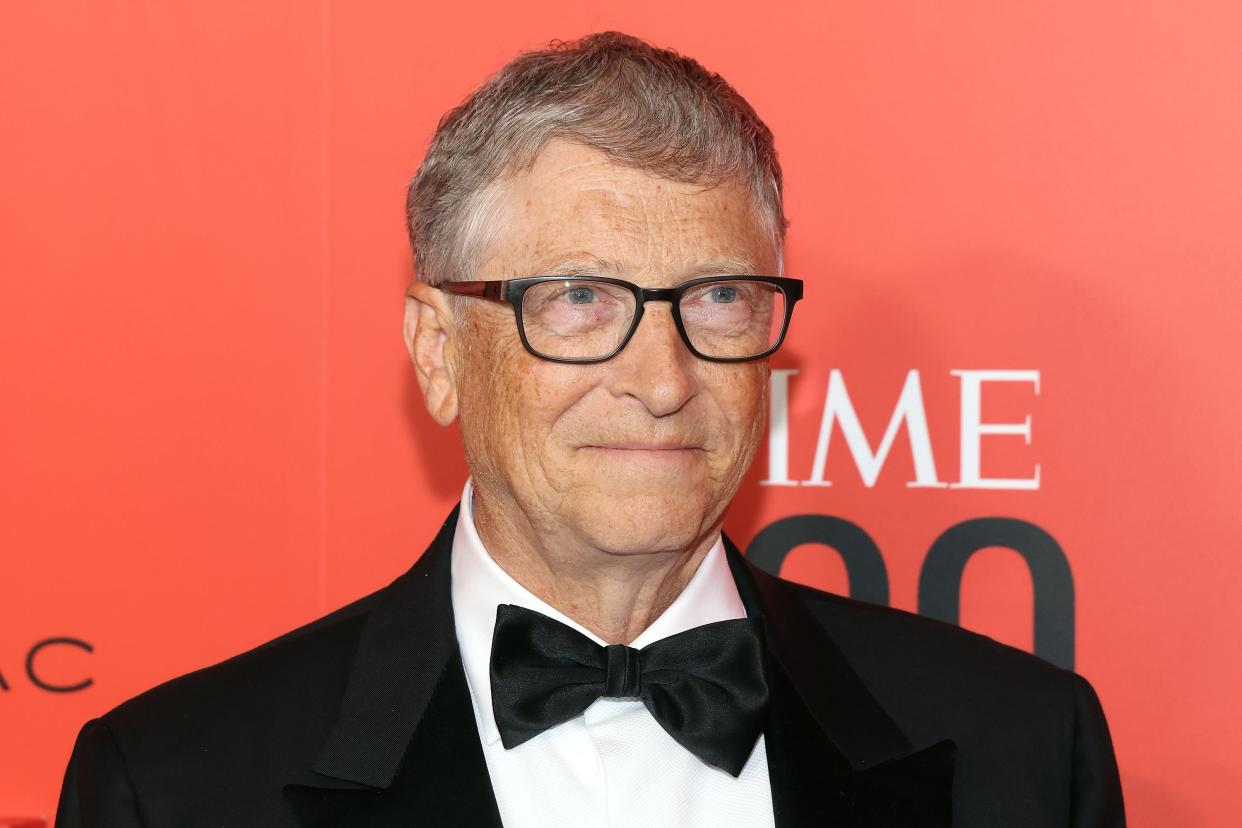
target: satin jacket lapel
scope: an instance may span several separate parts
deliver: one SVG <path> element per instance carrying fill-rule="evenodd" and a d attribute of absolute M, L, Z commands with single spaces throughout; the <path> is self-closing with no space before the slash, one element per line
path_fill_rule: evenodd
<path fill-rule="evenodd" d="M 932 828 L 950 825 L 955 744 L 948 739 L 915 752 L 905 735 L 874 698 L 829 635 L 789 585 L 750 564 L 726 536 L 726 554 L 748 616 L 763 615 L 769 654 L 768 671 L 772 697 L 771 715 L 765 738 L 777 827 L 788 828 L 823 825 L 838 828 Z"/>
<path fill-rule="evenodd" d="M 331 732 L 314 765 L 301 771 L 285 788 L 286 797 L 303 826 L 352 825 L 383 826 L 501 826 L 500 818 L 480 742 L 454 630 L 451 601 L 450 564 L 452 543 L 458 512 L 456 507 L 424 554 L 412 568 L 389 586 L 363 629 L 344 699 Z"/>

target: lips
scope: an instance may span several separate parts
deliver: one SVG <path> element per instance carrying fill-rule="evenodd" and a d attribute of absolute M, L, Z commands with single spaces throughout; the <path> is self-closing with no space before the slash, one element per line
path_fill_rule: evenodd
<path fill-rule="evenodd" d="M 594 448 L 614 450 L 656 451 L 701 450 L 703 446 L 680 443 L 668 443 L 632 442 L 631 441 L 587 446 L 589 448 Z"/>
<path fill-rule="evenodd" d="M 679 452 L 696 451 L 703 446 L 668 446 L 668 444 L 642 443 L 623 443 L 621 444 L 609 444 L 609 446 L 590 446 L 586 448 L 605 448 L 623 452 Z"/>

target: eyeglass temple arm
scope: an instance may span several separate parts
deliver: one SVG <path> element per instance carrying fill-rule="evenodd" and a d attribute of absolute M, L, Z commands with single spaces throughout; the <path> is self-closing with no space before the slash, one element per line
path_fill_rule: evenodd
<path fill-rule="evenodd" d="M 434 286 L 443 291 L 460 295 L 472 296 L 495 301 L 505 301 L 502 295 L 505 280 L 486 280 L 484 281 L 465 281 L 447 282 Z"/>

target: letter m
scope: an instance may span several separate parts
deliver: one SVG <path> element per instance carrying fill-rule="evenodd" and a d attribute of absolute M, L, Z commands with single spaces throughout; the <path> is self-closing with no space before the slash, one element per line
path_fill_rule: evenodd
<path fill-rule="evenodd" d="M 809 486 L 831 486 L 825 477 L 829 446 L 835 423 L 840 423 L 840 429 L 865 485 L 873 487 L 895 440 L 900 425 L 905 422 L 910 441 L 916 480 L 907 483 L 907 487 L 946 487 L 937 478 L 918 370 L 910 369 L 878 449 L 872 450 L 856 414 L 840 371 L 834 368 L 830 373 L 811 477 L 801 484 Z"/>

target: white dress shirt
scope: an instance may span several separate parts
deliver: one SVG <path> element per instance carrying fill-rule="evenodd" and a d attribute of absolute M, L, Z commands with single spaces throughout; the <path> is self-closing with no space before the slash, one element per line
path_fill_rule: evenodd
<path fill-rule="evenodd" d="M 761 735 L 739 778 L 707 764 L 671 738 L 637 699 L 598 699 L 579 717 L 549 729 L 509 751 L 504 748 L 493 716 L 489 664 L 497 606 L 505 602 L 540 612 L 575 629 L 602 645 L 606 642 L 520 585 L 492 559 L 482 544 L 474 523 L 472 480 L 466 480 L 451 557 L 451 593 L 455 627 L 484 754 L 503 824 L 509 828 L 757 828 L 774 825 L 765 743 Z M 681 594 L 630 646 L 637 648 L 701 624 L 746 617 L 719 536 Z"/>

